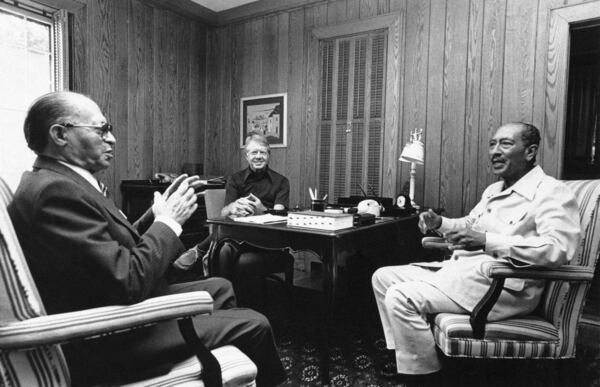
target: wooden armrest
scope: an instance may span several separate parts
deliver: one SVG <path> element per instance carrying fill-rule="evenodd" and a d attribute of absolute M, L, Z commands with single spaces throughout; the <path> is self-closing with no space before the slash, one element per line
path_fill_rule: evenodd
<path fill-rule="evenodd" d="M 239 259 L 240 255 L 247 252 L 278 252 L 292 255 L 296 252 L 290 247 L 266 247 L 243 240 L 239 240 L 228 237 L 212 242 L 208 254 L 208 262 L 209 272 L 211 276 L 217 275 L 223 275 L 219 270 L 217 264 L 219 260 L 219 255 L 222 248 L 227 244 L 231 244 L 235 249 L 235 262 Z"/>
<path fill-rule="evenodd" d="M 230 238 L 224 238 L 219 243 L 221 244 L 230 243 L 242 252 L 240 253 L 253 251 L 256 252 L 264 251 L 269 252 L 279 252 L 284 253 L 291 254 L 294 250 L 289 247 L 267 247 L 263 246 L 243 240 L 238 240 Z"/>
<path fill-rule="evenodd" d="M 123 306 L 110 306 L 72 312 L 42 316 L 26 320 L 9 322 L 0 326 L 0 349 L 25 349 L 45 345 L 58 344 L 70 341 L 124 331 L 137 327 L 151 325 L 163 321 L 183 318 L 201 314 L 211 313 L 213 309 L 213 299 L 207 291 L 196 291 L 152 298 L 136 304 Z"/>
<path fill-rule="evenodd" d="M 529 267 L 519 268 L 505 262 L 490 262 L 484 264 L 483 270 L 490 278 L 513 278 L 536 279 L 558 280 L 569 281 L 592 281 L 594 276 L 594 270 L 590 267 L 571 265 L 564 265 L 556 268 L 534 267 Z"/>
<path fill-rule="evenodd" d="M 423 247 L 427 249 L 440 249 L 448 251 L 450 246 L 452 246 L 452 244 L 442 237 L 434 237 L 431 236 L 427 237 L 423 237 L 421 241 Z"/>

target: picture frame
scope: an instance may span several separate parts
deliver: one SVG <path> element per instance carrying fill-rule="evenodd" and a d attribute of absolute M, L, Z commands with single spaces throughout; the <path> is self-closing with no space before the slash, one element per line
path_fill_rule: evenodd
<path fill-rule="evenodd" d="M 240 98 L 240 121 L 240 147 L 243 148 L 246 137 L 250 134 L 254 132 L 265 135 L 271 148 L 282 148 L 287 147 L 287 93 L 272 94 Z"/>

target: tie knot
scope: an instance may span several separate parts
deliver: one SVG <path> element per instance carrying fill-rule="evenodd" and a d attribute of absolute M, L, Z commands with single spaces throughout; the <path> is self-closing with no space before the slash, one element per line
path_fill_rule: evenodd
<path fill-rule="evenodd" d="M 108 197 L 108 187 L 103 183 L 99 180 L 98 179 L 98 183 L 101 193 L 106 197 Z"/>

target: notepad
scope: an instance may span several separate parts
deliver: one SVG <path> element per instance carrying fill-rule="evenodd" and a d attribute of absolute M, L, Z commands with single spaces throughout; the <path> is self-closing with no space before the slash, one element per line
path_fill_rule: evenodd
<path fill-rule="evenodd" d="M 287 222 L 287 217 L 283 216 L 275 215 L 269 213 L 267 214 L 259 215 L 255 215 L 243 217 L 237 217 L 232 219 L 237 222 L 250 223 L 261 224 L 280 223 Z"/>

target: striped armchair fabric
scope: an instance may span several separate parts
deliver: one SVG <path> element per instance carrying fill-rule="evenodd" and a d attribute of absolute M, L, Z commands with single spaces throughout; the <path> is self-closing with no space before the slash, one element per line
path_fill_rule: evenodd
<path fill-rule="evenodd" d="M 516 277 L 525 278 L 547 278 L 547 284 L 540 304 L 533 315 L 486 323 L 485 318 L 447 313 L 435 315 L 433 329 L 436 343 L 445 355 L 455 357 L 517 359 L 562 359 L 575 357 L 577 327 L 584 305 L 586 296 L 594 275 L 594 269 L 599 255 L 600 237 L 600 219 L 598 215 L 600 196 L 600 180 L 583 180 L 579 181 L 565 181 L 568 187 L 573 190 L 580 208 L 580 215 L 583 237 L 575 257 L 568 265 L 553 269 L 516 269 L 510 265 L 498 262 L 488 265 L 485 269 L 494 282 L 502 284 L 504 278 Z M 481 322 L 479 330 L 476 320 Z"/>
<path fill-rule="evenodd" d="M 171 319 L 183 319 L 212 312 L 212 299 L 207 292 L 194 292 L 153 298 L 134 305 L 104 307 L 75 312 L 50 315 L 46 314 L 37 290 L 28 268 L 6 208 L 12 197 L 12 192 L 0 177 L 0 385 L 29 387 L 42 386 L 70 386 L 69 370 L 59 344 L 74 340 L 95 337 Z M 220 366 L 223 386 L 255 386 L 256 366 L 247 356 L 233 346 L 225 346 L 211 351 Z M 137 386 L 205 386 L 200 377 L 203 367 L 196 357 L 192 357 L 176 365 L 167 375 L 131 384 Z"/>

